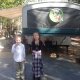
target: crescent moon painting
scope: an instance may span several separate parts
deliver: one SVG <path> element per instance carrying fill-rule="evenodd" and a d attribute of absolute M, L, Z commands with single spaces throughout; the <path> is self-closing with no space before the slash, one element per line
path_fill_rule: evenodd
<path fill-rule="evenodd" d="M 49 13 L 49 17 L 51 21 L 56 23 L 64 21 L 63 20 L 63 11 L 62 10 L 58 8 L 53 8 L 55 9 L 51 9 Z"/>

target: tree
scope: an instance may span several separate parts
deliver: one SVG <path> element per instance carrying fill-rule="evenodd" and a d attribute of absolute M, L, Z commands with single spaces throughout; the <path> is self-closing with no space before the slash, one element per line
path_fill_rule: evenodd
<path fill-rule="evenodd" d="M 0 9 L 6 8 L 10 8 L 15 7 L 19 5 L 23 5 L 21 4 L 25 1 L 23 0 L 0 0 Z"/>
<path fill-rule="evenodd" d="M 80 4 L 80 0 L 67 0 L 70 2 L 76 3 Z"/>

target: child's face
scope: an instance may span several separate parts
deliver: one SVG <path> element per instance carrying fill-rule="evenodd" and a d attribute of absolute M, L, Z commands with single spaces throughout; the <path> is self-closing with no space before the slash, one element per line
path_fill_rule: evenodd
<path fill-rule="evenodd" d="M 34 33 L 33 36 L 35 40 L 39 40 L 39 34 L 38 33 Z"/>
<path fill-rule="evenodd" d="M 16 43 L 21 43 L 21 37 L 16 37 Z"/>

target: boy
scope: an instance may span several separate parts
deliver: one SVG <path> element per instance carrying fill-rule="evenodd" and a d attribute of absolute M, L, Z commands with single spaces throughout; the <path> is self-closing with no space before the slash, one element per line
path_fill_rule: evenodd
<path fill-rule="evenodd" d="M 12 45 L 12 48 L 13 58 L 16 63 L 16 79 L 19 80 L 24 80 L 24 69 L 25 55 L 25 48 L 23 44 L 21 42 L 21 36 L 17 35 L 15 38 L 16 43 Z"/>

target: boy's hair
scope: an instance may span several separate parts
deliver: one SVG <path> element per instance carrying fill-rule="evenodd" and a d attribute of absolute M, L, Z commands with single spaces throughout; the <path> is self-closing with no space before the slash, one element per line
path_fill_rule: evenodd
<path fill-rule="evenodd" d="M 19 37 L 22 39 L 21 35 L 15 35 L 15 39 Z"/>

